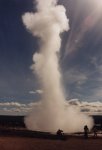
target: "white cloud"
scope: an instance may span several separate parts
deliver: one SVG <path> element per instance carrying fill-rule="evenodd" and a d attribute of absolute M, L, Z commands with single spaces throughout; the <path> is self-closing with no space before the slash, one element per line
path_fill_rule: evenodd
<path fill-rule="evenodd" d="M 4 106 L 2 107 L 6 106 L 19 107 L 24 106 L 26 105 L 21 103 L 15 102 L 6 102 L 4 103 L 0 103 L 0 106 Z"/>
<path fill-rule="evenodd" d="M 12 103 L 7 102 L 9 103 L 0 103 L 0 115 L 4 115 L 2 114 L 7 115 L 24 115 L 28 113 L 31 109 L 31 106 L 28 106 L 28 104 L 17 103 L 11 102 Z"/>
<path fill-rule="evenodd" d="M 28 104 L 27 103 L 28 107 L 32 107 L 37 106 L 41 104 L 41 102 L 33 102 Z"/>
<path fill-rule="evenodd" d="M 102 114 L 102 102 L 101 101 L 91 102 L 84 101 L 80 101 L 77 99 L 71 99 L 73 100 L 69 100 L 68 103 L 72 105 L 78 106 L 81 110 L 83 112 L 85 112 L 93 115 L 94 114 Z"/>
<path fill-rule="evenodd" d="M 43 92 L 43 91 L 39 89 L 40 90 L 33 91 L 29 91 L 29 94 L 42 94 Z"/>
<path fill-rule="evenodd" d="M 9 115 L 25 115 L 29 112 L 31 111 L 32 107 L 34 108 L 35 106 L 35 108 L 40 105 L 40 102 L 34 102 L 26 104 L 21 103 L 17 102 L 7 102 L 3 103 L 0 103 L 0 115 L 4 114 Z"/>
<path fill-rule="evenodd" d="M 10 102 L 6 103 L 0 103 L 0 116 L 1 114 L 12 115 L 25 115 L 30 112 L 32 108 L 34 108 L 38 107 L 41 103 L 42 102 L 34 102 L 26 104 L 16 103 L 18 102 L 13 102 L 9 103 Z M 81 101 L 77 99 L 70 99 L 72 100 L 68 100 L 66 104 L 65 103 L 66 108 L 70 105 L 77 107 L 83 112 L 86 113 L 93 115 L 95 114 L 102 115 L 102 102 L 100 101 L 93 102 Z"/>

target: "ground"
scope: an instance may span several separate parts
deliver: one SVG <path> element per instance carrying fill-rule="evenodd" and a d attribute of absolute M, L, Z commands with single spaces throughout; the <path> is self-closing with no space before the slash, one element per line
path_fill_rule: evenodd
<path fill-rule="evenodd" d="M 13 136 L 15 137 L 9 136 L 1 136 L 0 139 L 0 150 L 102 150 L 102 139 L 100 138 L 97 139 L 91 138 L 85 140 L 85 139 L 82 138 L 84 137 L 70 137 L 66 140 L 65 141 L 61 140 L 43 139 L 38 138 L 24 137 L 19 137 Z"/>

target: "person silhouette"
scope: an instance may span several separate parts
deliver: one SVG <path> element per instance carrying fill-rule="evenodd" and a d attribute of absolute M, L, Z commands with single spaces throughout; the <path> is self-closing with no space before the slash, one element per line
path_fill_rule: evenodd
<path fill-rule="evenodd" d="M 59 138 L 62 138 L 64 134 L 63 131 L 64 130 L 58 129 L 56 133 Z"/>
<path fill-rule="evenodd" d="M 93 130 L 94 136 L 96 139 L 97 135 L 97 129 L 95 125 L 94 124 Z"/>
<path fill-rule="evenodd" d="M 63 135 L 63 130 L 58 129 L 57 131 L 57 135 Z"/>
<path fill-rule="evenodd" d="M 84 136 L 86 140 L 88 138 L 88 134 L 89 130 L 87 125 L 85 125 L 84 128 Z"/>

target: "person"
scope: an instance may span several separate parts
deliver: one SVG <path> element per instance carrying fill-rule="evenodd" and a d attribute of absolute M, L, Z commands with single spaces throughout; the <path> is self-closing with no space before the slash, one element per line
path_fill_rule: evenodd
<path fill-rule="evenodd" d="M 95 125 L 93 128 L 94 137 L 96 138 L 97 136 L 97 129 Z"/>
<path fill-rule="evenodd" d="M 89 130 L 87 125 L 85 125 L 84 128 L 84 136 L 86 140 L 88 138 L 88 134 Z"/>
<path fill-rule="evenodd" d="M 58 129 L 56 133 L 59 138 L 60 136 L 60 138 L 64 135 L 63 130 Z"/>

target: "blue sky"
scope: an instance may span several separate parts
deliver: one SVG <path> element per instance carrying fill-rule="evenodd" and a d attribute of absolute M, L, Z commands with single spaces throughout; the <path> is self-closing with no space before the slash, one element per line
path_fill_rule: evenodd
<path fill-rule="evenodd" d="M 67 10 L 67 15 L 69 19 L 70 29 L 68 32 L 62 34 L 62 44 L 60 56 L 60 64 L 62 72 L 63 81 L 63 85 L 65 89 L 65 95 L 67 99 L 79 99 L 83 101 L 89 101 L 87 102 L 96 101 L 102 101 L 102 11 L 100 11 L 99 6 L 96 0 L 60 0 L 59 3 L 64 5 Z M 32 36 L 26 29 L 22 21 L 22 15 L 26 12 L 36 11 L 36 6 L 32 0 L 0 0 L 0 102 L 12 102 L 28 103 L 39 100 L 41 95 L 41 90 L 37 79 L 32 72 L 30 68 L 32 64 L 32 57 L 33 53 L 37 51 L 39 42 L 37 38 Z"/>

